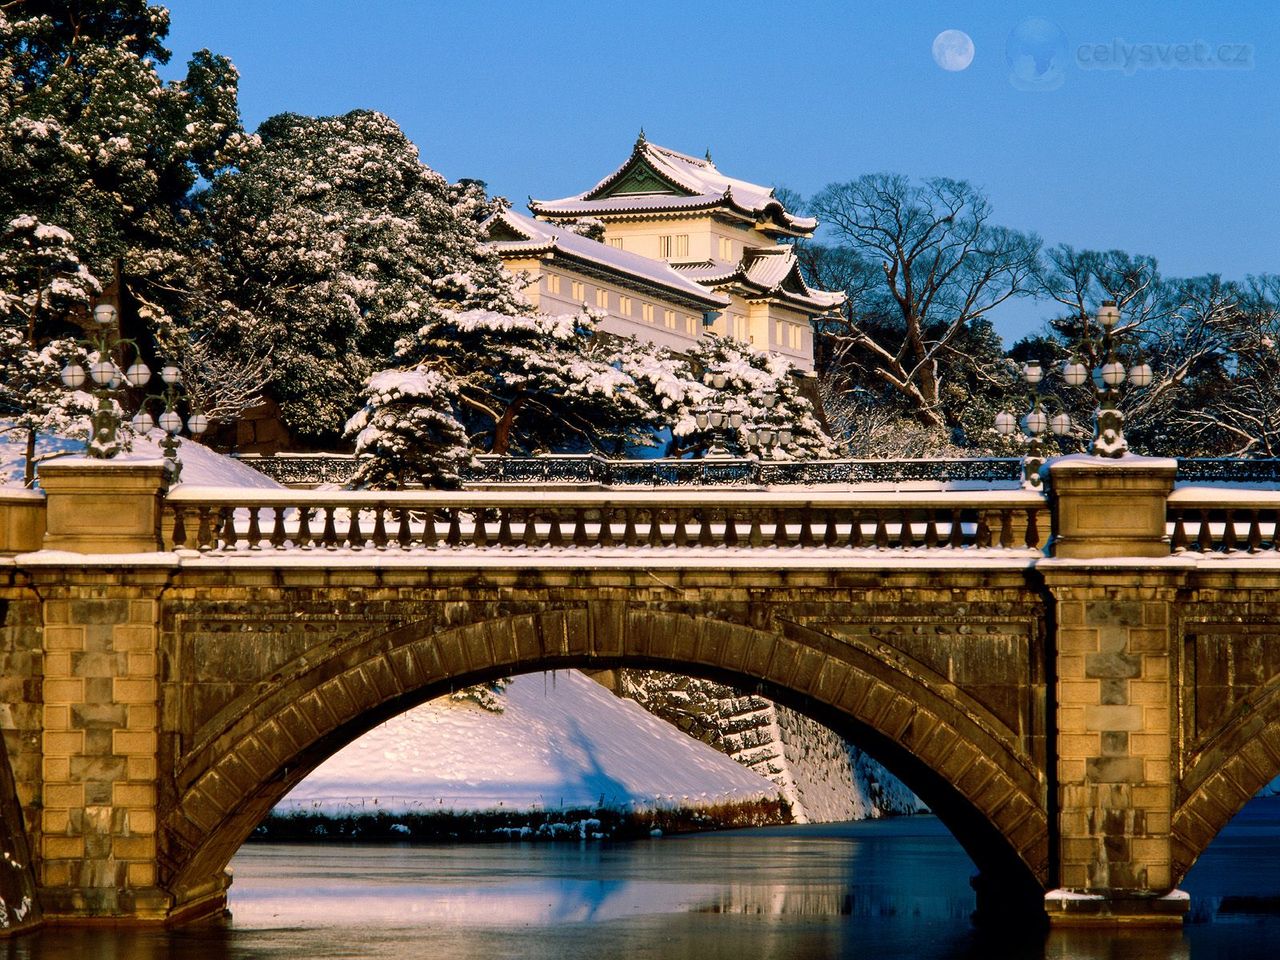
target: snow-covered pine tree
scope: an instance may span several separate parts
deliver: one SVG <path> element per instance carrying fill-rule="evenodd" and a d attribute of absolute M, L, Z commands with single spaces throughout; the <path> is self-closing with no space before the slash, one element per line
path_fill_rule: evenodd
<path fill-rule="evenodd" d="M 476 452 L 517 453 L 599 450 L 618 454 L 626 445 L 646 442 L 656 423 L 655 413 L 627 368 L 635 341 L 603 339 L 595 334 L 596 315 L 589 311 L 571 315 L 536 314 L 520 306 L 517 311 L 474 310 L 442 313 L 401 343 L 398 358 L 403 367 L 374 374 L 365 388 L 366 405 L 347 425 L 362 458 L 356 482 L 373 486 L 401 486 L 413 480 L 431 486 L 456 486 L 459 470 Z"/>
<path fill-rule="evenodd" d="M 52 432 L 66 435 L 87 434 L 85 416 L 93 410 L 93 400 L 87 393 L 65 390 L 59 372 L 68 361 L 80 359 L 82 352 L 76 340 L 77 328 L 69 319 L 73 313 L 84 311 L 101 284 L 78 259 L 73 238 L 66 230 L 45 224 L 28 214 L 15 217 L 0 234 L 0 433 L 13 432 L 21 436 L 25 445 L 24 484 L 33 485 L 37 434 Z"/>
<path fill-rule="evenodd" d="M 164 84 L 155 67 L 170 57 L 162 43 L 168 31 L 168 11 L 143 0 L 26 0 L 0 6 L 0 244 L 0 321 L 7 406 L 20 410 L 21 429 L 66 431 L 86 396 L 62 396 L 57 370 L 75 348 L 69 339 L 107 278 L 115 278 L 125 326 L 152 359 L 159 336 L 173 351 L 183 338 L 177 323 L 201 290 L 197 268 L 200 228 L 189 206 L 194 185 L 239 158 L 245 146 L 236 103 L 237 74 L 229 62 L 204 50 L 194 55 L 184 80 Z"/>
<path fill-rule="evenodd" d="M 654 412 L 655 424 L 669 435 L 668 448 L 660 452 L 667 455 L 696 447 L 703 435 L 696 422 L 695 411 L 712 402 L 717 394 L 690 365 L 688 358 L 660 345 L 631 338 L 618 338 L 619 348 L 614 360 L 622 371 L 631 377 Z M 649 436 L 642 445 L 653 445 L 658 441 L 656 436 Z"/>
<path fill-rule="evenodd" d="M 472 450 L 466 430 L 456 416 L 459 395 L 453 381 L 436 370 L 423 366 L 404 369 L 381 370 L 370 378 L 364 389 L 365 406 L 352 417 L 347 426 L 361 458 L 354 484 L 383 489 L 396 489 L 420 483 L 426 487 L 453 488 L 460 484 L 460 469 L 472 459 Z"/>
<path fill-rule="evenodd" d="M 338 117 L 314 118 L 285 113 L 268 119 L 258 130 L 259 145 L 238 168 L 219 175 L 203 198 L 221 274 L 209 279 L 225 309 L 207 312 L 201 327 L 223 348 L 244 350 L 250 345 L 270 344 L 268 393 L 280 403 L 285 422 L 295 435 L 314 442 L 332 442 L 360 405 L 361 392 L 372 373 L 396 363 L 396 342 L 453 315 L 479 309 L 514 315 L 522 310 L 511 279 L 484 246 L 478 225 L 492 207 L 478 183 L 451 184 L 420 161 L 418 151 L 391 119 L 377 112 L 357 111 Z"/>
<path fill-rule="evenodd" d="M 237 73 L 228 60 L 203 50 L 192 56 L 185 79 L 165 84 L 158 75 L 155 64 L 167 62 L 168 10 L 141 0 L 28 0 L 0 6 L 0 225 L 25 217 L 68 231 L 76 257 L 96 278 L 112 277 L 121 266 L 126 279 L 123 294 L 148 306 L 153 329 L 188 313 L 188 302 L 201 288 L 193 268 L 201 229 L 189 206 L 194 185 L 240 159 L 249 142 L 241 130 L 237 104 Z"/>
<path fill-rule="evenodd" d="M 818 459 L 836 456 L 836 445 L 816 417 L 811 403 L 802 395 L 796 368 L 785 357 L 756 350 L 736 339 L 707 334 L 684 356 L 683 378 L 696 381 L 710 390 L 690 390 L 679 400 L 672 398 L 673 455 L 683 451 L 704 452 L 711 436 L 697 428 L 696 413 L 700 406 L 709 405 L 714 410 L 741 416 L 741 426 L 721 432 L 720 437 L 734 457 L 752 455 L 749 433 L 768 429 L 776 437 L 781 430 L 789 433 L 788 442 L 777 442 L 767 448 L 767 457 L 780 460 Z M 717 377 L 725 379 L 722 387 L 711 386 Z"/>

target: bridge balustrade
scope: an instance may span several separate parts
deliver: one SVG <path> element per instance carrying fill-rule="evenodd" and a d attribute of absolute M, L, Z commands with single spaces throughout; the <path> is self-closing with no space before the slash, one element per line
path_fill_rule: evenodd
<path fill-rule="evenodd" d="M 810 493 L 803 497 L 772 491 L 557 492 L 367 493 L 361 492 L 253 491 L 177 488 L 166 497 L 166 547 L 207 552 L 326 550 L 575 549 L 616 547 L 645 549 L 778 548 L 898 550 L 1041 550 L 1049 535 L 1047 503 L 1040 493 L 1020 491 L 973 491 L 950 493 Z"/>
<path fill-rule="evenodd" d="M 1272 490 L 1188 487 L 1174 490 L 1168 501 L 1168 529 L 1173 553 L 1230 554 L 1245 552 L 1252 554 L 1280 551 L 1280 491 Z"/>

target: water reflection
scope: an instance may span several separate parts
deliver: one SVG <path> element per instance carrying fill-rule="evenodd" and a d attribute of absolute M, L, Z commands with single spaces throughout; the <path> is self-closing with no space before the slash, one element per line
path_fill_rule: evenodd
<path fill-rule="evenodd" d="M 909 957 L 915 960 L 1256 960 L 1280 956 L 1280 916 L 1266 912 L 1269 897 L 1280 896 L 1280 815 L 1272 822 L 1246 818 L 1228 829 L 1187 881 L 1207 920 L 1179 930 L 1081 930 L 1010 939 L 971 927 L 970 862 L 932 817 L 821 827 L 781 828 L 613 845 L 487 845 L 422 847 L 248 846 L 236 857 L 231 922 L 165 932 L 118 929 L 61 929 L 0 943 L 2 960 L 217 960 L 329 958 L 468 960 L 478 957 L 518 957 L 545 960 L 626 956 L 640 960 L 695 957 L 699 960 L 801 960 L 836 957 Z"/>

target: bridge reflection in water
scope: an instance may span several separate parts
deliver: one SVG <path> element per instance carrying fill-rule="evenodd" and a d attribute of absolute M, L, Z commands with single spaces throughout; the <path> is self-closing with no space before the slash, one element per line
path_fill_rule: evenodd
<path fill-rule="evenodd" d="M 909 957 L 915 960 L 1125 960 L 1271 959 L 1280 933 L 1280 916 L 1251 914 L 1201 915 L 1184 929 L 1055 929 L 1048 936 L 973 929 L 967 918 L 975 903 L 967 882 L 973 866 L 939 822 L 929 816 L 883 821 L 754 830 L 618 844 L 508 844 L 408 847 L 247 845 L 236 858 L 230 922 L 175 930 L 51 928 L 12 943 L 8 956 L 32 960 L 235 960 L 262 955 L 285 960 L 319 957 L 456 960 L 485 956 L 554 960 L 627 956 L 708 960 L 802 960 L 843 957 Z M 1223 903 L 1242 890 L 1280 892 L 1280 801 L 1250 806 L 1207 853 L 1188 881 L 1203 904 Z"/>

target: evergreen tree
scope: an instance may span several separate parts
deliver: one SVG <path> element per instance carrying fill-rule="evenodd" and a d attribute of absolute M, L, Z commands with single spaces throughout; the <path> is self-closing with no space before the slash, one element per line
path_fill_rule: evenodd
<path fill-rule="evenodd" d="M 792 362 L 779 355 L 758 351 L 735 338 L 706 335 L 677 362 L 678 377 L 701 388 L 687 387 L 671 404 L 674 441 L 672 455 L 703 454 L 718 440 L 729 456 L 761 455 L 771 459 L 792 460 L 829 458 L 837 455 L 836 445 L 816 417 L 811 403 L 802 394 L 798 373 Z M 719 430 L 701 427 L 699 413 L 705 416 L 717 413 L 729 419 Z"/>
<path fill-rule="evenodd" d="M 224 349 L 247 351 L 257 344 L 271 344 L 267 390 L 280 404 L 285 422 L 296 436 L 318 443 L 335 441 L 360 402 L 361 391 L 371 375 L 395 362 L 397 341 L 469 310 L 491 310 L 514 315 L 524 311 L 499 260 L 485 249 L 478 224 L 493 206 L 475 181 L 452 185 L 421 162 L 417 150 L 392 120 L 376 112 L 356 111 L 340 117 L 316 118 L 285 114 L 270 118 L 258 129 L 259 144 L 238 168 L 222 173 L 202 199 L 212 233 L 213 266 L 206 282 L 220 292 L 198 326 Z"/>
<path fill-rule="evenodd" d="M 226 59 L 202 50 L 193 56 L 185 80 L 163 84 L 155 68 L 171 56 L 162 44 L 168 30 L 168 12 L 139 0 L 25 0 L 0 11 L 0 223 L 25 215 L 67 231 L 79 259 L 98 277 L 111 276 L 120 262 L 129 279 L 129 292 L 151 306 L 156 321 L 170 318 L 193 291 L 189 273 L 191 251 L 199 248 L 199 231 L 190 214 L 190 196 L 197 182 L 238 161 L 249 143 L 241 131 L 237 103 L 237 73 Z"/>
<path fill-rule="evenodd" d="M 60 370 L 71 360 L 83 362 L 74 327 L 67 319 L 73 312 L 84 311 L 101 288 L 96 278 L 79 262 L 70 233 L 26 215 L 15 218 L 0 237 L 0 433 L 17 432 L 25 441 L 24 485 L 33 485 L 37 433 L 55 432 L 67 435 L 85 433 L 83 417 L 93 410 L 92 398 L 87 393 L 64 390 Z"/>
<path fill-rule="evenodd" d="M 364 388 L 366 404 L 347 425 L 363 458 L 356 482 L 376 486 L 401 486 L 415 480 L 430 486 L 455 486 L 461 469 L 478 451 L 497 454 L 597 450 L 618 454 L 627 444 L 645 443 L 656 425 L 656 415 L 629 370 L 643 365 L 632 358 L 634 340 L 606 340 L 595 333 L 596 314 L 556 315 L 472 310 L 442 313 L 400 344 L 400 368 L 375 373 Z"/>
<path fill-rule="evenodd" d="M 248 143 L 241 132 L 236 101 L 237 76 L 229 62 L 204 50 L 194 55 L 184 81 L 162 83 L 155 64 L 167 62 L 168 11 L 139 0 L 22 0 L 0 5 L 0 230 L 0 315 L 9 406 L 28 429 L 49 429 L 52 412 L 73 410 L 48 393 L 52 358 L 67 352 L 63 339 L 83 325 L 91 299 L 102 292 L 104 278 L 115 277 L 128 331 L 148 341 L 144 348 L 154 353 L 153 334 L 175 350 L 182 338 L 175 322 L 199 295 L 194 253 L 201 249 L 199 224 L 193 219 L 190 201 L 194 185 L 239 159 Z"/>

